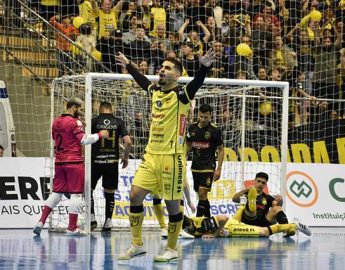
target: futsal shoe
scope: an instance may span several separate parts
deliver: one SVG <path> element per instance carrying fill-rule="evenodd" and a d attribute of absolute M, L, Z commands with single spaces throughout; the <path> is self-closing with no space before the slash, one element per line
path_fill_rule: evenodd
<path fill-rule="evenodd" d="M 161 238 L 166 239 L 168 237 L 168 233 L 166 228 L 160 228 L 160 232 Z"/>
<path fill-rule="evenodd" d="M 296 224 L 296 227 L 298 231 L 303 233 L 308 236 L 311 236 L 312 233 L 309 227 L 309 226 L 306 225 L 296 221 L 293 223 Z"/>
<path fill-rule="evenodd" d="M 33 231 L 36 235 L 40 235 L 40 234 L 42 230 L 44 225 L 43 224 L 40 220 L 35 226 L 34 225 Z"/>
<path fill-rule="evenodd" d="M 112 228 L 112 222 L 111 218 L 107 218 L 104 224 L 102 229 L 102 233 L 110 233 Z"/>
<path fill-rule="evenodd" d="M 250 189 L 248 193 L 248 207 L 249 211 L 254 213 L 255 211 L 256 213 L 256 205 L 257 191 L 255 187 L 254 187 L 250 188 Z"/>
<path fill-rule="evenodd" d="M 144 248 L 144 246 L 139 246 L 131 244 L 129 248 L 123 253 L 119 255 L 118 259 L 121 260 L 129 260 L 134 257 L 137 256 L 145 254 L 146 252 Z"/>
<path fill-rule="evenodd" d="M 192 235 L 183 230 L 181 230 L 180 235 L 179 233 L 178 239 L 193 239 L 196 238 Z"/>
<path fill-rule="evenodd" d="M 76 229 L 72 231 L 72 230 L 67 229 L 66 234 L 69 236 L 85 236 L 87 235 L 86 232 L 85 232 L 79 228 L 76 228 Z"/>
<path fill-rule="evenodd" d="M 177 250 L 175 250 L 167 247 L 163 249 L 160 254 L 159 254 L 154 257 L 154 261 L 157 262 L 170 262 L 168 261 L 174 260 L 178 258 L 178 254 Z"/>

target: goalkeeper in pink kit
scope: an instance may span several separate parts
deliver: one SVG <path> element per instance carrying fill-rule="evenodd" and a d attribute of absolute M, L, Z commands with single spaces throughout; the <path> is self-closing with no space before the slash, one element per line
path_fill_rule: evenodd
<path fill-rule="evenodd" d="M 78 98 L 73 98 L 67 102 L 67 108 L 65 113 L 55 119 L 52 126 L 52 135 L 55 145 L 54 149 L 55 157 L 55 172 L 53 184 L 53 190 L 46 202 L 40 219 L 33 229 L 34 234 L 40 235 L 42 229 L 49 215 L 61 199 L 63 194 L 70 194 L 70 199 L 68 207 L 69 219 L 69 224 L 67 230 L 67 234 L 72 235 L 79 235 L 83 233 L 77 226 L 78 215 L 81 211 L 83 204 L 82 195 L 84 191 L 84 179 L 85 173 L 84 162 L 84 158 L 82 154 L 82 145 L 91 144 L 96 142 L 102 137 L 107 138 L 109 134 L 107 130 L 102 130 L 98 133 L 89 135 L 85 134 L 83 125 L 79 117 L 83 107 L 83 102 Z"/>

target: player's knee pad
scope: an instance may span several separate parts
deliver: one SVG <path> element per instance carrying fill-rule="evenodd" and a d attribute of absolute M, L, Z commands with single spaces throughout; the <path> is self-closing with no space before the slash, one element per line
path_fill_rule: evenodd
<path fill-rule="evenodd" d="M 46 201 L 45 204 L 52 209 L 54 209 L 56 205 L 60 202 L 61 199 L 63 194 L 59 193 L 57 193 L 53 192 Z"/>
<path fill-rule="evenodd" d="M 84 213 L 85 207 L 85 202 L 81 194 L 72 194 L 70 199 L 68 208 L 68 212 L 74 214 L 79 214 Z"/>

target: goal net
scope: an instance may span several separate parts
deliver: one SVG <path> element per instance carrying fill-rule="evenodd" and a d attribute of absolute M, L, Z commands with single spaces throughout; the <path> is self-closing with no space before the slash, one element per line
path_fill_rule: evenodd
<path fill-rule="evenodd" d="M 206 79 L 204 85 L 198 92 L 190 107 L 189 124 L 197 121 L 198 108 L 200 104 L 207 103 L 211 105 L 213 109 L 212 122 L 219 126 L 223 132 L 225 151 L 225 159 L 220 180 L 214 183 L 210 195 L 211 215 L 224 214 L 233 215 L 237 207 L 231 200 L 234 193 L 245 186 L 251 185 L 256 173 L 263 171 L 269 174 L 268 189 L 269 194 L 284 194 L 284 186 L 287 154 L 288 94 L 288 83 L 278 82 L 236 80 L 222 79 Z M 123 119 L 133 141 L 129 166 L 125 169 L 119 168 L 119 188 L 115 195 L 115 204 L 113 216 L 113 228 L 129 228 L 128 216 L 129 208 L 129 192 L 134 174 L 140 163 L 148 138 L 151 102 L 150 98 L 144 90 L 140 89 L 130 75 L 123 75 L 90 73 L 83 76 L 72 76 L 55 79 L 52 88 L 52 116 L 56 117 L 64 111 L 65 101 L 72 97 L 79 97 L 85 101 L 85 114 L 86 132 L 90 133 L 91 118 L 97 115 L 100 102 L 109 101 L 113 104 L 117 116 Z M 85 147 L 86 185 L 85 193 L 86 207 L 85 215 L 81 217 L 86 226 L 90 220 L 89 212 L 90 200 L 90 145 Z M 94 193 L 96 220 L 100 226 L 104 223 L 105 201 L 100 179 Z M 152 229 L 159 227 L 153 212 L 152 201 L 152 196 L 148 195 L 144 202 L 145 214 L 144 227 Z M 54 230 L 60 230 L 66 227 L 68 222 L 66 211 L 54 211 L 50 227 Z M 187 178 L 192 190 L 193 185 L 189 161 L 187 171 Z M 179 83 L 184 84 L 189 82 L 192 78 L 181 78 Z M 195 192 L 191 191 L 192 199 L 195 205 L 197 201 Z M 157 81 L 157 76 L 148 76 L 150 80 Z M 186 206 L 186 212 L 191 211 Z"/>

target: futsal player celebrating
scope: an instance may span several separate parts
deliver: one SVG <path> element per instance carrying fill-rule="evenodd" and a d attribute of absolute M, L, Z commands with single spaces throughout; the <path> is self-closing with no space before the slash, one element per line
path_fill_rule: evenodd
<path fill-rule="evenodd" d="M 152 99 L 152 117 L 149 141 L 146 147 L 146 152 L 133 180 L 130 195 L 130 209 L 129 216 L 132 238 L 132 242 L 130 246 L 118 259 L 127 260 L 137 255 L 146 253 L 142 239 L 142 224 L 144 216 L 143 201 L 148 193 L 156 194 L 165 200 L 169 216 L 167 245 L 154 259 L 155 261 L 166 262 L 178 258 L 176 244 L 182 225 L 183 216 L 179 206 L 183 195 L 183 185 L 186 168 L 185 147 L 185 132 L 190 103 L 201 86 L 215 58 L 215 53 L 210 49 L 200 60 L 201 66 L 190 83 L 184 86 L 178 86 L 177 81 L 182 72 L 182 65 L 177 59 L 167 58 L 163 63 L 159 73 L 158 85 L 151 83 L 121 52 L 116 57 L 117 61 L 128 70 L 140 87 L 147 91 Z"/>

